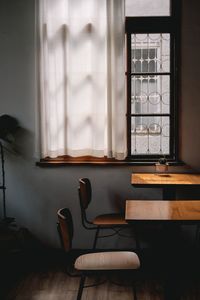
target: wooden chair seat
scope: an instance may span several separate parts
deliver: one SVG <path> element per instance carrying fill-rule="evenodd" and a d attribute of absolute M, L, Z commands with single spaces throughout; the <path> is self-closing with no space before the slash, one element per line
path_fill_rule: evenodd
<path fill-rule="evenodd" d="M 136 253 L 127 251 L 118 251 L 116 252 L 105 252 L 91 253 L 82 255 L 77 258 L 74 265 L 77 270 L 82 270 L 86 271 L 93 270 L 121 270 L 125 269 L 134 270 L 139 268 L 140 266 L 140 262 L 138 257 Z"/>
<path fill-rule="evenodd" d="M 120 225 L 120 226 L 124 225 L 127 226 L 128 224 L 125 220 L 123 215 L 117 214 L 105 214 L 95 217 L 95 219 L 91 222 L 95 225 L 100 226 L 115 226 Z"/>

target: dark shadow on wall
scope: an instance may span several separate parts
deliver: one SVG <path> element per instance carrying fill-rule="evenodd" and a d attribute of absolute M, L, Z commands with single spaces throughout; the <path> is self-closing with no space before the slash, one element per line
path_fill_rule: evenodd
<path fill-rule="evenodd" d="M 14 154 L 18 156 L 22 157 L 25 159 L 32 159 L 35 155 L 34 151 L 35 147 L 35 135 L 30 130 L 20 127 L 15 136 L 15 140 L 10 151 Z"/>

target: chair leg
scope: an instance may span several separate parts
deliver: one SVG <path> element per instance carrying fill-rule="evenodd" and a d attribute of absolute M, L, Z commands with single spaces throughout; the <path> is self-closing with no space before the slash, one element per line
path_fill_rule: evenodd
<path fill-rule="evenodd" d="M 135 284 L 134 283 L 132 290 L 133 288 L 133 300 L 137 300 L 137 297 Z"/>
<path fill-rule="evenodd" d="M 81 300 L 82 295 L 84 286 L 84 284 L 86 277 L 85 275 L 82 275 L 80 281 L 79 288 L 77 296 L 77 300 Z"/>
<path fill-rule="evenodd" d="M 94 241 L 93 246 L 93 250 L 97 249 L 96 248 L 97 241 L 100 229 L 100 227 L 97 227 L 97 228 Z"/>
<path fill-rule="evenodd" d="M 141 251 L 141 247 L 139 238 L 138 237 L 137 233 L 136 232 L 135 239 L 136 245 L 136 249 L 138 252 Z"/>
<path fill-rule="evenodd" d="M 198 224 L 196 228 L 195 241 L 196 246 L 198 247 L 199 245 L 199 241 L 200 229 L 200 225 Z"/>

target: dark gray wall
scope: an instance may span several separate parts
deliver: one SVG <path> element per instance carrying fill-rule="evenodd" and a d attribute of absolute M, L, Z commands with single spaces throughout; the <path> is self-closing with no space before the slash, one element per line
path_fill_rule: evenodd
<path fill-rule="evenodd" d="M 122 166 L 68 166 L 57 168 L 45 168 L 35 167 L 35 105 L 37 97 L 35 63 L 35 40 L 34 36 L 35 18 L 34 0 L 0 0 L 0 114 L 9 114 L 17 118 L 23 128 L 16 139 L 18 154 L 6 153 L 6 160 L 7 210 L 9 216 L 14 216 L 18 224 L 26 227 L 38 238 L 49 245 L 57 247 L 58 243 L 56 228 L 56 212 L 58 208 L 65 206 L 70 208 L 75 219 L 75 234 L 74 247 L 90 247 L 92 234 L 85 231 L 81 226 L 77 187 L 79 177 L 88 177 L 92 180 L 94 200 L 88 212 L 91 217 L 101 213 L 123 209 L 125 199 L 158 199 L 162 196 L 160 190 L 148 190 L 134 189 L 130 184 L 130 176 L 137 168 Z M 198 11 L 199 6 L 198 1 L 185 1 L 183 9 L 182 60 L 182 113 L 180 121 L 182 130 L 181 139 L 181 153 L 182 159 L 196 167 L 200 168 L 200 160 L 199 156 L 200 144 L 198 133 L 198 129 L 200 121 L 199 115 L 200 107 L 198 85 L 200 79 L 198 54 L 200 50 L 199 34 L 200 26 Z M 114 241 L 116 247 L 121 244 L 118 239 Z M 107 239 L 107 246 L 110 246 Z"/>
<path fill-rule="evenodd" d="M 181 85 L 182 89 L 181 94 L 181 99 L 180 107 L 181 111 L 180 118 L 181 158 L 193 167 L 200 170 L 200 89 L 200 65 L 199 61 L 200 45 L 200 19 L 199 15 L 200 11 L 200 2 L 197 0 L 192 0 L 190 1 L 184 0 L 182 10 L 182 33 L 181 37 L 182 41 L 181 45 L 182 49 L 181 79 L 182 77 Z"/>

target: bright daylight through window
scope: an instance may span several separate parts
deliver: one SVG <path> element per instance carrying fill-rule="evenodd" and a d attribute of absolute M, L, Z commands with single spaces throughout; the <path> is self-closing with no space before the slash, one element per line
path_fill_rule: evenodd
<path fill-rule="evenodd" d="M 127 49 L 127 98 L 128 103 L 127 124 L 128 131 L 127 135 L 128 141 L 128 151 L 130 159 L 154 159 L 157 157 L 165 155 L 167 157 L 175 160 L 176 156 L 176 117 L 175 113 L 176 101 L 176 75 L 175 71 L 176 57 L 175 51 L 176 31 L 174 19 L 175 17 L 172 3 L 168 0 L 158 0 L 154 1 L 146 0 L 126 0 L 126 27 Z"/>
<path fill-rule="evenodd" d="M 177 120 L 176 116 L 177 96 L 177 51 L 178 21 L 176 5 L 180 1 L 160 0 L 77 0 L 42 0 L 38 2 L 39 8 L 39 29 L 40 99 L 39 109 L 40 123 L 39 141 L 41 158 L 46 161 L 55 160 L 93 161 L 99 159 L 107 162 L 120 160 L 129 162 L 140 161 L 154 161 L 164 155 L 173 161 L 177 160 Z"/>

